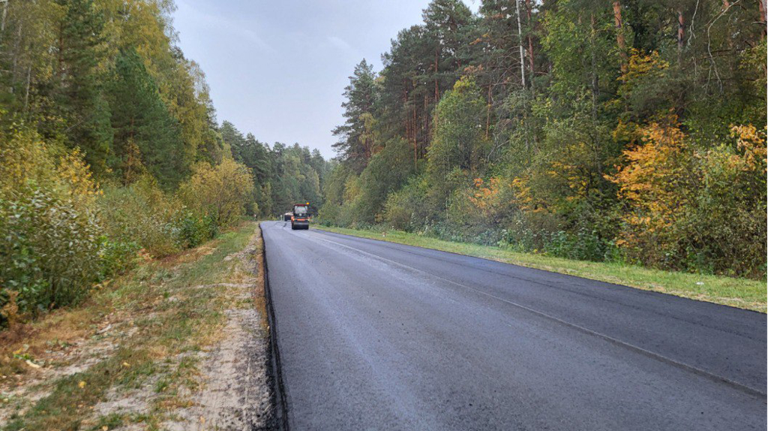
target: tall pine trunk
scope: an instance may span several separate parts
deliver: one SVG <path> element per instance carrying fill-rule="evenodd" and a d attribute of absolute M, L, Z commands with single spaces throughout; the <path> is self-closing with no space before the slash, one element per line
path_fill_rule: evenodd
<path fill-rule="evenodd" d="M 768 0 L 758 0 L 759 14 L 759 18 L 762 28 L 762 34 L 765 38 L 767 29 L 766 26 L 768 19 L 766 13 L 768 7 L 766 4 Z"/>
<path fill-rule="evenodd" d="M 416 107 L 414 106 L 412 110 L 412 124 L 413 134 L 414 156 L 414 168 L 415 170 L 417 166 L 418 156 L 418 141 L 415 129 L 416 121 L 417 123 L 416 116 Z"/>
<path fill-rule="evenodd" d="M 521 81 L 522 89 L 526 88 L 525 69 L 525 63 L 522 32 L 520 13 L 520 0 L 516 0 L 516 14 L 518 27 L 519 47 L 520 59 Z"/>
<path fill-rule="evenodd" d="M 439 61 L 439 51 L 437 50 L 435 51 L 434 74 L 435 77 L 434 82 L 434 89 L 435 93 L 434 94 L 435 105 L 440 102 L 439 101 L 440 96 L 439 89 L 438 77 Z"/>
<path fill-rule="evenodd" d="M 681 62 L 682 58 L 682 53 L 684 45 L 685 27 L 685 21 L 682 10 L 678 10 L 678 28 L 677 35 L 678 57 L 678 62 Z"/>
<path fill-rule="evenodd" d="M 621 7 L 621 3 L 619 0 L 613 1 L 614 24 L 615 22 L 617 44 L 621 58 L 621 71 L 626 73 L 627 65 L 627 58 L 626 43 L 623 30 L 623 23 Z"/>
<path fill-rule="evenodd" d="M 531 0 L 526 0 L 526 8 L 528 27 L 528 32 L 527 36 L 528 44 L 528 48 L 529 66 L 530 76 L 529 80 L 533 89 L 534 80 L 535 74 L 534 53 L 533 46 L 533 39 L 531 33 L 533 29 L 532 14 L 532 9 Z"/>
<path fill-rule="evenodd" d="M 596 45 L 597 30 L 596 27 L 596 21 L 594 13 L 591 13 L 590 18 L 590 39 L 591 61 L 591 82 L 592 104 L 592 112 L 593 120 L 596 121 L 597 117 L 597 102 L 599 94 L 599 86 L 597 70 Z"/>
<path fill-rule="evenodd" d="M 487 102 L 486 123 L 486 128 L 485 135 L 486 141 L 489 137 L 490 119 L 490 114 L 492 103 L 491 96 L 492 98 L 492 84 L 489 83 L 488 88 Z"/>

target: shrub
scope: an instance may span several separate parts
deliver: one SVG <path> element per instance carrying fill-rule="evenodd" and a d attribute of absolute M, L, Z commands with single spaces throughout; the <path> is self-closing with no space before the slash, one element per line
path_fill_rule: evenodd
<path fill-rule="evenodd" d="M 101 235 L 100 239 L 102 243 L 100 256 L 102 271 L 101 278 L 104 279 L 110 278 L 132 268 L 135 262 L 136 254 L 141 247 L 134 241 L 128 241 L 112 240 L 105 235 Z"/>
<path fill-rule="evenodd" d="M 218 228 L 213 218 L 209 216 L 201 216 L 189 210 L 183 212 L 182 217 L 177 221 L 178 231 L 178 243 L 181 248 L 193 248 L 216 236 Z"/>
<path fill-rule="evenodd" d="M 5 290 L 18 292 L 17 302 L 20 312 L 35 314 L 39 311 L 54 307 L 72 304 L 83 298 L 93 284 L 100 280 L 102 273 L 101 256 L 103 252 L 102 232 L 94 211 L 82 211 L 70 200 L 37 188 L 28 188 L 0 199 L 0 236 L 2 243 L 0 254 L 0 282 Z"/>
<path fill-rule="evenodd" d="M 400 191 L 390 194 L 385 204 L 383 215 L 384 221 L 395 229 L 411 232 L 424 227 L 429 224 L 430 216 L 430 211 L 426 199 L 428 185 L 424 176 L 412 178 Z"/>
<path fill-rule="evenodd" d="M 544 246 L 544 251 L 549 255 L 571 259 L 579 260 L 604 261 L 611 245 L 612 244 L 599 237 L 596 231 L 584 228 L 580 228 L 575 234 L 568 233 L 564 231 L 557 231 L 550 235 Z"/>
<path fill-rule="evenodd" d="M 106 253 L 103 231 L 95 204 L 99 191 L 91 176 L 90 170 L 78 151 L 68 152 L 57 146 L 46 146 L 35 133 L 23 129 L 7 131 L 0 136 L 0 250 L 0 309 L 6 308 L 8 301 L 14 300 L 7 309 L 23 315 L 33 315 L 42 310 L 75 303 L 87 294 L 92 285 L 104 277 L 105 269 L 102 258 Z"/>
<path fill-rule="evenodd" d="M 127 243 L 132 242 L 154 257 L 163 257 L 180 251 L 183 247 L 180 240 L 180 228 L 178 224 L 184 207 L 178 200 L 162 191 L 151 177 L 146 176 L 137 182 L 126 187 L 106 187 L 103 196 L 98 200 L 107 235 L 113 240 Z"/>
<path fill-rule="evenodd" d="M 679 222 L 679 231 L 687 240 L 681 243 L 683 265 L 689 269 L 753 277 L 764 277 L 766 266 L 766 147 L 764 134 L 751 126 L 732 127 L 732 136 L 737 141 L 735 145 L 723 145 L 695 154 L 696 174 L 701 184 L 691 193 L 692 199 L 684 219 Z"/>
<path fill-rule="evenodd" d="M 253 182 L 247 167 L 230 159 L 224 159 L 218 166 L 212 166 L 206 163 L 202 163 L 195 166 L 193 175 L 182 185 L 179 191 L 183 202 L 194 211 L 212 218 L 218 226 L 224 227 L 232 225 L 244 215 L 244 204 L 253 191 Z"/>
<path fill-rule="evenodd" d="M 645 264 L 664 268 L 764 278 L 766 247 L 766 159 L 765 135 L 752 125 L 731 127 L 733 141 L 705 150 L 695 148 L 676 124 L 662 125 L 654 123 L 643 129 L 645 143 L 624 153 L 628 162 L 610 179 L 620 186 L 620 195 L 629 206 L 622 219 L 624 228 L 617 244 L 622 247 L 630 258 Z"/>

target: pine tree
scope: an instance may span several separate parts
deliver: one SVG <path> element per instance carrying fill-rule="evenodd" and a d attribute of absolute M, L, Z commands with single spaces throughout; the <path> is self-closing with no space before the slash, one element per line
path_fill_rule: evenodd
<path fill-rule="evenodd" d="M 189 166 L 185 163 L 184 146 L 180 133 L 178 122 L 171 116 L 159 95 L 157 86 L 147 71 L 140 56 L 132 49 L 121 52 L 116 62 L 113 79 L 109 88 L 109 97 L 112 113 L 112 126 L 114 130 L 115 156 L 112 163 L 113 167 L 121 176 L 123 181 L 128 182 L 135 177 L 137 166 L 132 155 L 138 150 L 140 154 L 141 166 L 154 176 L 165 189 L 173 189 L 189 172 Z"/>
<path fill-rule="evenodd" d="M 347 161 L 358 173 L 366 166 L 374 151 L 374 142 L 373 137 L 366 133 L 365 114 L 371 115 L 378 96 L 378 91 L 375 80 L 376 75 L 371 64 L 370 66 L 364 58 L 355 68 L 353 75 L 349 77 L 350 83 L 345 89 L 344 96 L 347 100 L 341 105 L 345 110 L 343 115 L 346 119 L 345 124 L 337 127 L 333 130 L 333 134 L 340 137 L 339 141 L 333 145 L 343 160 Z"/>
<path fill-rule="evenodd" d="M 99 177 L 105 174 L 107 159 L 111 151 L 112 137 L 109 121 L 109 107 L 102 94 L 101 87 L 102 78 L 96 69 L 103 56 L 103 39 L 102 32 L 104 25 L 103 18 L 95 9 L 93 0 L 60 0 L 56 3 L 66 7 L 66 11 L 59 24 L 57 47 L 56 71 L 58 78 L 58 88 L 54 90 L 56 106 L 59 114 L 64 120 L 64 128 L 58 132 L 65 136 L 66 143 L 72 148 L 79 147 L 84 153 L 87 161 Z"/>

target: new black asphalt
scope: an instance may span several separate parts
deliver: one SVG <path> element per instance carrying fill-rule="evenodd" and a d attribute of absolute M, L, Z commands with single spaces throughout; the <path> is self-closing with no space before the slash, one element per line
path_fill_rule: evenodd
<path fill-rule="evenodd" d="M 766 429 L 766 318 L 764 314 L 449 253 L 311 230 L 292 231 L 288 222 L 266 222 L 262 225 L 290 429 L 359 430 L 369 429 L 486 430 L 734 430 Z"/>

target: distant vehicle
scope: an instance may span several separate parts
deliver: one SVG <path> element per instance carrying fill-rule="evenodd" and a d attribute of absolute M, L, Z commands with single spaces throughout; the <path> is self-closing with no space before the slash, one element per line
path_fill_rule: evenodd
<path fill-rule="evenodd" d="M 283 216 L 283 221 L 291 221 L 292 215 L 293 215 L 292 212 L 286 212 Z"/>
<path fill-rule="evenodd" d="M 293 230 L 300 229 L 309 229 L 309 204 L 308 202 L 305 204 L 294 204 L 293 211 L 291 219 L 291 226 Z"/>

